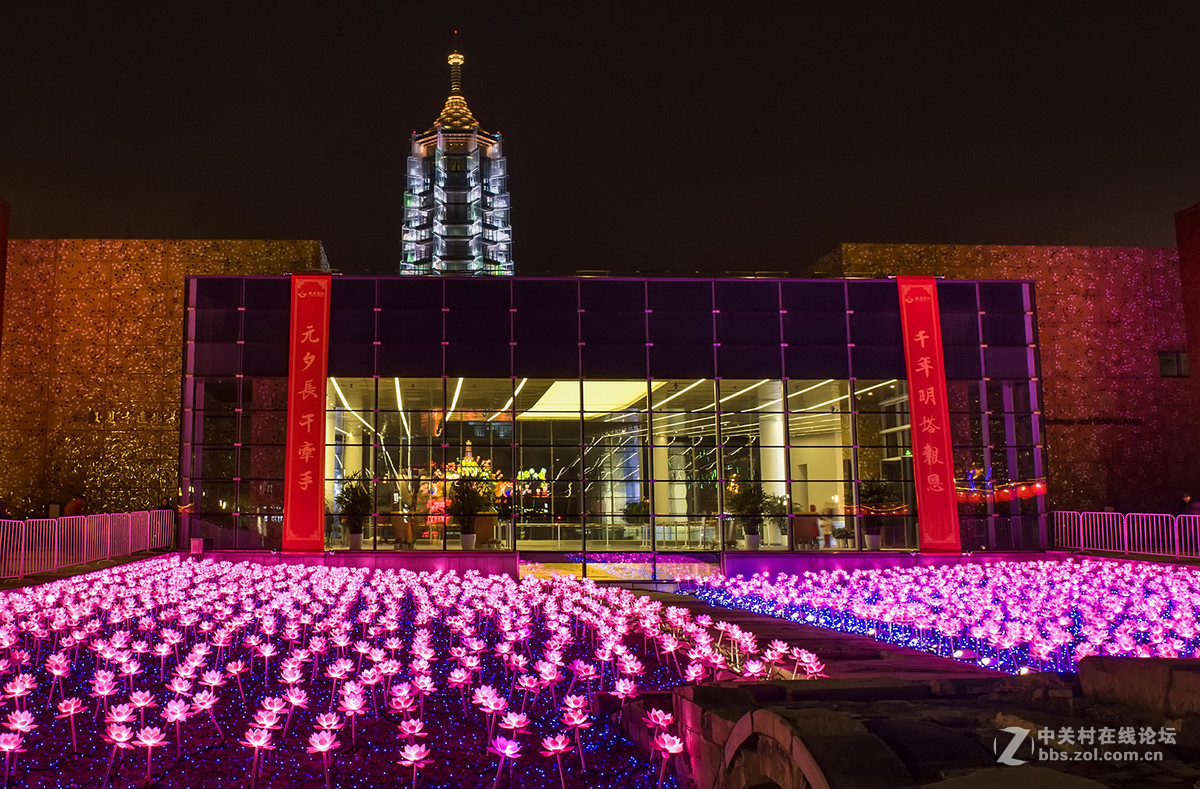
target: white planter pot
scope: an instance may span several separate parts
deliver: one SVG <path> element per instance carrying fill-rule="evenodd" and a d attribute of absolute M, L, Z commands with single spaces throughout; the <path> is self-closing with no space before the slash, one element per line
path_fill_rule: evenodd
<path fill-rule="evenodd" d="M 759 550 L 761 542 L 761 535 L 755 534 L 749 534 L 745 535 L 746 550 L 756 551 Z"/>
<path fill-rule="evenodd" d="M 869 533 L 864 535 L 865 539 L 865 545 L 867 550 L 880 550 L 881 546 L 881 534 L 871 534 Z"/>
<path fill-rule="evenodd" d="M 460 535 L 461 543 L 461 548 L 464 550 L 473 550 L 475 547 L 477 535 L 473 533 L 469 534 L 464 533 Z"/>
<path fill-rule="evenodd" d="M 361 550 L 363 535 L 361 534 L 349 534 L 348 537 L 350 550 Z"/>

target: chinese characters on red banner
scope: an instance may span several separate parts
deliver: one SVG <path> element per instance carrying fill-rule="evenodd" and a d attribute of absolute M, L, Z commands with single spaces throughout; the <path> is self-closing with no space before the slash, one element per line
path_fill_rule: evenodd
<path fill-rule="evenodd" d="M 910 419 L 918 513 L 920 548 L 922 552 L 961 552 L 945 374 L 940 329 L 940 319 L 935 278 L 897 277 L 910 399 Z"/>
<path fill-rule="evenodd" d="M 284 507 L 282 548 L 285 552 L 324 551 L 325 397 L 328 357 L 328 337 L 331 279 L 330 275 L 294 275 L 292 279 L 288 397 Z"/>

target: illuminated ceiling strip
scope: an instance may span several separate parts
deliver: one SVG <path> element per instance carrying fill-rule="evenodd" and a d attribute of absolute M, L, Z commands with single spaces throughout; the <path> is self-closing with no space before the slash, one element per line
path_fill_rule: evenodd
<path fill-rule="evenodd" d="M 503 413 L 509 410 L 513 404 L 515 397 L 519 395 L 528 378 L 524 378 L 518 385 L 515 390 L 513 396 L 510 397 L 503 407 L 487 420 L 489 422 L 493 421 Z"/>
<path fill-rule="evenodd" d="M 728 400 L 753 390 L 762 385 L 770 381 L 772 379 L 764 379 L 746 388 L 733 393 L 717 401 L 723 403 Z"/>
<path fill-rule="evenodd" d="M 355 411 L 350 407 L 344 394 L 335 378 L 330 378 L 336 392 L 344 408 L 360 422 L 372 433 L 376 432 L 372 426 L 367 422 Z"/>
<path fill-rule="evenodd" d="M 782 402 L 783 398 L 782 397 L 766 403 L 761 404 L 755 407 L 748 409 L 744 409 L 738 413 L 747 413 L 763 409 Z"/>
<path fill-rule="evenodd" d="M 444 422 L 448 422 L 455 409 L 461 391 L 461 387 L 464 379 L 461 376 L 458 380 L 450 408 L 445 417 Z"/>
<path fill-rule="evenodd" d="M 411 434 L 409 426 L 403 410 L 400 383 L 398 377 L 394 378 L 396 398 L 397 396 L 397 406 L 406 434 L 406 436 L 411 438 Z"/>
<path fill-rule="evenodd" d="M 827 379 L 816 384 L 804 389 L 788 395 L 789 400 L 793 396 L 801 395 L 825 385 L 834 382 L 834 379 Z"/>
<path fill-rule="evenodd" d="M 656 409 L 660 408 L 668 402 L 684 394 L 707 380 L 702 378 L 692 384 L 664 399 L 654 404 L 654 408 Z M 642 412 L 647 411 L 651 409 L 642 409 Z"/>
<path fill-rule="evenodd" d="M 838 402 L 849 398 L 849 394 L 811 406 L 806 407 L 799 410 L 804 411 L 811 410 Z M 887 385 L 895 383 L 899 379 L 891 379 L 861 390 L 856 390 L 855 394 L 862 394 Z"/>

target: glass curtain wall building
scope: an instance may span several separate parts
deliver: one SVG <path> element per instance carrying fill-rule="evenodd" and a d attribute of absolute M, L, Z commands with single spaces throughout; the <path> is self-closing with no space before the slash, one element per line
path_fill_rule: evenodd
<path fill-rule="evenodd" d="M 763 550 L 824 550 L 838 547 L 905 551 L 917 549 L 911 432 L 896 282 L 842 280 L 334 277 L 325 422 L 327 549 L 347 547 L 333 502 L 349 474 L 366 474 L 373 503 L 362 546 L 369 549 L 459 549 L 456 521 L 447 514 L 447 490 L 455 478 L 485 476 L 490 513 L 476 522 L 479 544 L 579 561 L 585 556 L 643 552 L 703 554 L 745 548 L 745 524 L 735 495 L 742 486 L 761 484 L 766 502 L 760 524 Z M 195 277 L 188 279 L 182 480 L 185 499 L 217 547 L 279 548 L 282 505 L 288 353 L 289 280 L 285 277 Z M 1033 296 L 1031 283 L 942 281 L 938 283 L 963 549 L 1044 548 L 1046 499 Z"/>

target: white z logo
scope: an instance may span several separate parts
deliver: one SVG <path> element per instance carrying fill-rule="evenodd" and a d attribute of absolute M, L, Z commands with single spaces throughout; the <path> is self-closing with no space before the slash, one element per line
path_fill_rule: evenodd
<path fill-rule="evenodd" d="M 999 754 L 997 759 L 998 763 L 1011 766 L 1018 766 L 1026 763 L 1025 760 L 1013 758 L 1018 749 L 1030 732 L 1029 730 L 1022 727 L 1007 727 L 1000 730 L 1012 734 L 1012 738 L 1003 752 Z M 998 743 L 994 743 L 994 752 L 996 747 Z"/>

